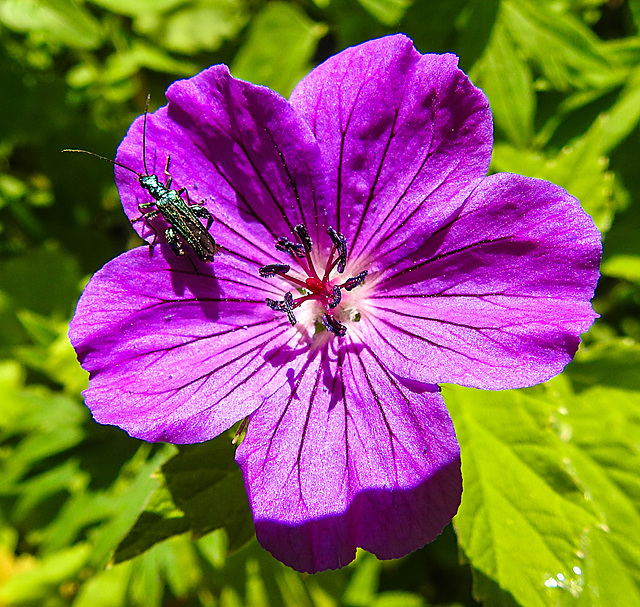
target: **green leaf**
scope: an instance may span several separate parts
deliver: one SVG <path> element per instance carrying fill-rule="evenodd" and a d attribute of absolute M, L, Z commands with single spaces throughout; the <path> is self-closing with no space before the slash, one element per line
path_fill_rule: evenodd
<path fill-rule="evenodd" d="M 615 388 L 640 391 L 640 375 L 638 371 L 640 367 L 640 345 L 628 340 L 622 339 L 580 348 L 575 358 L 567 367 L 565 372 L 577 390 L 581 390 L 594 386 L 608 386 Z"/>
<path fill-rule="evenodd" d="M 193 533 L 197 537 L 216 529 L 224 527 L 229 535 L 229 550 L 238 549 L 253 537 L 253 523 L 245 491 L 241 472 L 234 459 L 235 449 L 227 435 L 224 434 L 213 440 L 205 443 L 180 447 L 180 453 L 162 467 L 166 484 L 177 506 L 183 510 L 188 520 Z"/>
<path fill-rule="evenodd" d="M 601 267 L 602 274 L 635 282 L 640 282 L 640 256 L 628 255 L 615 255 L 604 262 Z"/>
<path fill-rule="evenodd" d="M 629 0 L 628 4 L 636 26 L 636 29 L 640 30 L 640 0 Z"/>
<path fill-rule="evenodd" d="M 640 67 L 637 67 L 628 74 L 627 82 L 615 104 L 605 113 L 599 116 L 597 120 L 593 123 L 588 134 L 593 132 L 592 138 L 599 140 L 599 146 L 602 153 L 610 153 L 630 132 L 636 128 L 640 119 Z"/>
<path fill-rule="evenodd" d="M 245 25 L 249 17 L 244 8 L 244 3 L 237 0 L 217 0 L 214 4 L 204 2 L 191 6 L 179 11 L 163 20 L 163 46 L 171 50 L 187 54 L 194 54 L 200 51 L 213 51 L 218 49 L 225 40 L 234 38 Z"/>
<path fill-rule="evenodd" d="M 454 422 L 461 449 L 464 489 L 461 507 L 454 521 L 461 547 L 473 566 L 514 597 L 523 606 L 548 606 L 554 598 L 553 590 L 545 586 L 545 581 L 559 573 L 564 574 L 567 580 L 574 578 L 573 568 L 582 566 L 581 550 L 584 533 L 599 523 L 594 507 L 586 502 L 581 488 L 563 466 L 565 447 L 549 426 L 557 404 L 538 390 L 490 392 L 445 386 L 443 392 Z"/>
<path fill-rule="evenodd" d="M 561 186 L 578 199 L 584 209 L 593 219 L 599 229 L 604 232 L 610 228 L 615 211 L 622 203 L 618 200 L 613 173 L 608 170 L 609 161 L 601 152 L 599 139 L 597 133 L 590 132 L 552 156 L 545 156 L 543 153 L 531 150 L 519 150 L 504 144 L 495 144 L 492 160 L 492 170 L 514 172 L 528 176 L 547 180 Z"/>
<path fill-rule="evenodd" d="M 180 452 L 162 467 L 164 485 L 158 489 L 127 536 L 118 547 L 115 556 L 116 562 L 124 561 L 138 555 L 157 543 L 175 535 L 190 531 L 196 538 L 216 529 L 224 528 L 228 536 L 228 551 L 237 550 L 253 537 L 253 524 L 240 471 L 234 459 L 234 449 L 228 436 L 223 435 L 212 441 L 200 444 L 180 447 Z"/>
<path fill-rule="evenodd" d="M 176 535 L 189 532 L 189 524 L 183 512 L 175 504 L 168 490 L 163 486 L 154 493 L 145 508 L 127 535 L 117 547 L 114 557 L 116 563 L 126 561 L 139 555 L 158 543 Z"/>
<path fill-rule="evenodd" d="M 413 0 L 358 0 L 363 7 L 367 11 L 383 24 L 390 26 L 395 25 L 400 22 L 407 10 L 413 2 Z"/>
<path fill-rule="evenodd" d="M 36 564 L 34 568 L 14 576 L 7 581 L 0 589 L 0 601 L 4 604 L 15 605 L 21 603 L 43 604 L 41 600 L 55 591 L 63 582 L 72 580 L 80 571 L 89 557 L 91 548 L 88 544 L 82 543 L 68 549 L 54 553 Z"/>
<path fill-rule="evenodd" d="M 561 13 L 555 10 L 552 5 L 532 2 L 528 0 L 506 0 L 502 3 L 503 21 L 523 52 L 527 54 L 538 67 L 553 87 L 559 90 L 566 90 L 570 88 L 599 88 L 621 80 L 621 74 L 616 71 L 604 53 L 602 44 L 589 28 L 569 13 Z"/>
<path fill-rule="evenodd" d="M 499 21 L 494 30 L 488 47 L 483 56 L 474 69 L 472 77 L 488 96 L 496 126 L 503 131 L 515 146 L 523 147 L 530 142 L 533 136 L 533 118 L 535 111 L 535 99 L 533 91 L 533 79 L 528 65 L 519 55 L 503 23 Z"/>
<path fill-rule="evenodd" d="M 89 0 L 94 4 L 102 7 L 113 13 L 127 15 L 133 17 L 143 16 L 151 12 L 167 12 L 185 3 L 185 0 Z"/>
<path fill-rule="evenodd" d="M 272 2 L 267 4 L 252 22 L 247 40 L 239 51 L 231 65 L 231 72 L 236 77 L 267 86 L 287 97 L 296 84 L 308 70 L 310 61 L 315 51 L 318 40 L 324 35 L 327 29 L 324 25 L 311 21 L 302 10 L 293 5 L 280 2 Z"/>
<path fill-rule="evenodd" d="M 12 29 L 21 32 L 40 35 L 48 42 L 57 42 L 73 48 L 91 49 L 99 46 L 102 40 L 102 33 L 100 25 L 89 12 L 70 0 L 4 0 L 0 5 L 0 22 Z"/>
<path fill-rule="evenodd" d="M 72 304 L 77 295 L 77 285 L 81 281 L 77 261 L 55 245 L 46 245 L 28 251 L 19 257 L 3 261 L 0 265 L 0 288 L 14 303 L 16 309 L 25 308 L 43 315 L 54 315 L 60 320 L 69 318 Z"/>
<path fill-rule="evenodd" d="M 594 387 L 576 397 L 565 398 L 566 412 L 561 421 L 570 431 L 570 438 L 564 428 L 567 446 L 567 464 L 575 473 L 585 488 L 587 497 L 597 508 L 602 518 L 602 523 L 590 530 L 585 548 L 585 559 L 581 566 L 584 579 L 579 604 L 587 606 L 640 605 L 640 449 L 640 393 L 600 387 Z"/>
<path fill-rule="evenodd" d="M 108 558 L 128 534 L 146 503 L 150 501 L 151 497 L 159 488 L 160 482 L 153 472 L 175 453 L 175 447 L 171 445 L 164 445 L 153 453 L 153 457 L 148 457 L 152 446 L 146 443 L 141 443 L 140 447 L 135 455 L 124 467 L 117 482 L 110 490 L 109 494 L 112 500 L 113 516 L 94 531 L 91 535 L 93 546 L 91 562 L 94 567 L 102 567 Z"/>
<path fill-rule="evenodd" d="M 127 605 L 126 598 L 126 592 L 130 577 L 131 571 L 131 567 L 127 564 L 113 567 L 91 577 L 80 589 L 73 603 L 73 607 L 120 607 Z"/>

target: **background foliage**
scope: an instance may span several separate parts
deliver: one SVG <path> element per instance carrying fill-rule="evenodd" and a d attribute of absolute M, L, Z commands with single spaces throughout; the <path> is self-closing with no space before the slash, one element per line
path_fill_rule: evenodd
<path fill-rule="evenodd" d="M 640 606 L 640 143 L 640 0 L 236 0 L 0 0 L 0 439 L 0 605 L 89 607 L 184 605 L 406 606 L 443 605 L 534 606 L 557 605 Z M 346 46 L 395 31 L 407 32 L 421 52 L 453 52 L 491 101 L 497 134 L 492 168 L 553 180 L 578 197 L 604 233 L 605 260 L 594 306 L 601 315 L 572 364 L 555 380 L 532 389 L 491 393 L 446 386 L 444 391 L 461 443 L 465 489 L 459 515 L 436 542 L 398 561 L 382 563 L 364 552 L 344 570 L 304 577 L 277 563 L 257 545 L 229 437 L 186 448 L 143 443 L 92 421 L 79 395 L 87 381 L 66 338 L 67 323 L 86 279 L 105 262 L 138 242 L 120 208 L 111 170 L 102 162 L 59 153 L 65 147 L 85 148 L 110 157 L 150 92 L 153 106 L 163 105 L 165 87 L 212 64 L 226 62 L 235 76 L 270 86 L 286 96 L 310 67 Z"/>

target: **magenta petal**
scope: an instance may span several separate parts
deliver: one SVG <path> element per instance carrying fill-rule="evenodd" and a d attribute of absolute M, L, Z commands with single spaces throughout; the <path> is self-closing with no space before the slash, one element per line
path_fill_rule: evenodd
<path fill-rule="evenodd" d="M 197 271 L 188 259 L 178 259 L 168 247 L 157 247 L 151 256 L 146 246 L 123 253 L 94 275 L 79 301 L 70 329 L 70 338 L 82 365 L 90 374 L 90 386 L 83 395 L 97 422 L 120 426 L 132 436 L 146 440 L 180 443 L 200 442 L 214 437 L 256 409 L 284 380 L 284 366 L 291 355 L 284 347 L 290 336 L 286 318 L 278 317 L 264 305 L 265 294 L 273 296 L 268 285 L 240 262 L 226 256 L 216 256 L 215 266 L 194 261 Z"/>
<path fill-rule="evenodd" d="M 291 103 L 307 119 L 320 145 L 333 203 L 332 225 L 347 236 L 353 255 L 359 256 L 380 246 L 391 247 L 407 242 L 414 231 L 431 232 L 460 205 L 475 183 L 486 174 L 491 156 L 492 121 L 486 97 L 457 66 L 455 55 L 421 55 L 406 36 L 396 35 L 373 40 L 345 50 L 328 60 L 305 77 L 292 93 Z"/>
<path fill-rule="evenodd" d="M 212 232 L 219 243 L 229 250 L 270 255 L 272 242 L 277 236 L 290 235 L 295 224 L 305 223 L 316 239 L 315 226 L 325 214 L 324 181 L 318 146 L 308 125 L 282 96 L 266 88 L 232 78 L 226 66 L 218 64 L 189 79 L 175 82 L 167 91 L 168 105 L 147 116 L 146 137 L 147 170 L 165 180 L 166 157 L 171 156 L 170 171 L 174 188 L 186 187 L 192 202 L 202 203 L 216 219 Z M 116 178 L 125 211 L 131 220 L 140 216 L 138 205 L 153 199 L 141 187 L 135 174 L 116 167 Z M 117 151 L 117 161 L 143 174 L 143 117 L 138 117 Z M 153 233 L 143 220 L 133 224 L 143 237 L 150 239 Z M 166 224 L 159 216 L 153 222 L 162 243 Z"/>
<path fill-rule="evenodd" d="M 601 249 L 599 234 L 592 220 L 581 208 L 577 200 L 558 187 L 547 182 L 509 174 L 487 177 L 473 193 L 459 212 L 408 258 L 381 251 L 378 268 L 393 260 L 392 264 L 381 272 L 374 287 L 365 321 L 360 325 L 364 341 L 380 352 L 387 351 L 389 368 L 402 375 L 428 382 L 447 382 L 487 389 L 518 388 L 542 382 L 557 374 L 571 359 L 580 343 L 579 335 L 588 329 L 596 316 L 590 304 L 597 281 Z"/>
<path fill-rule="evenodd" d="M 358 545 L 384 559 L 401 557 L 436 538 L 458 509 L 461 493 L 459 450 L 452 424 L 440 395 L 435 386 L 418 394 L 406 389 L 371 352 L 352 344 L 319 350 L 296 361 L 298 367 L 290 369 L 289 383 L 251 415 L 246 436 L 237 453 L 237 460 L 242 469 L 260 543 L 278 559 L 297 570 L 311 572 L 340 567 L 353 560 Z"/>

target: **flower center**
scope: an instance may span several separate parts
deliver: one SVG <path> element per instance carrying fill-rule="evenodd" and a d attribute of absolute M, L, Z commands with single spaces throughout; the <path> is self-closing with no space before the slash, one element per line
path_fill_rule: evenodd
<path fill-rule="evenodd" d="M 333 243 L 323 271 L 317 272 L 311 257 L 313 243 L 305 226 L 299 224 L 294 227 L 294 232 L 299 242 L 293 242 L 284 237 L 279 237 L 274 244 L 277 250 L 291 255 L 296 261 L 307 278 L 303 280 L 289 275 L 291 268 L 290 264 L 271 264 L 263 266 L 259 269 L 260 276 L 266 278 L 278 276 L 286 280 L 298 290 L 300 294 L 296 299 L 290 291 L 286 293 L 283 300 L 266 299 L 267 306 L 273 310 L 286 313 L 290 323 L 293 327 L 297 321 L 293 311 L 307 301 L 317 301 L 323 309 L 322 322 L 326 330 L 341 338 L 346 334 L 347 328 L 335 315 L 342 300 L 342 289 L 348 292 L 363 284 L 367 271 L 360 272 L 357 276 L 349 278 L 341 283 L 330 277 L 335 269 L 340 274 L 344 272 L 347 261 L 348 249 L 345 237 L 330 226 L 327 232 Z"/>

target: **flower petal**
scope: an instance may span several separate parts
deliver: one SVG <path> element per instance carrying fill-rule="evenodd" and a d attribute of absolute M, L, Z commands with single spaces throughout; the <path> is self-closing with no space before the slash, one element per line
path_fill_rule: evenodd
<path fill-rule="evenodd" d="M 499 174 L 486 178 L 467 200 L 463 208 L 411 256 L 401 256 L 388 265 L 393 256 L 382 254 L 376 264 L 381 270 L 372 287 L 369 305 L 358 328 L 365 343 L 386 355 L 387 364 L 395 373 L 427 382 L 447 382 L 487 389 L 519 388 L 544 381 L 560 372 L 577 350 L 580 334 L 588 329 L 596 316 L 589 303 L 597 282 L 601 251 L 600 236 L 591 218 L 581 208 L 578 201 L 561 188 L 547 182 L 509 174 Z"/>
<path fill-rule="evenodd" d="M 276 316 L 264 303 L 265 295 L 278 296 L 251 268 L 230 256 L 220 255 L 213 266 L 177 256 L 165 245 L 154 248 L 152 255 L 145 246 L 129 251 L 110 262 L 94 275 L 79 301 L 70 329 L 70 338 L 82 365 L 91 374 L 89 387 L 83 394 L 97 422 L 119 426 L 135 437 L 150 441 L 182 443 L 200 442 L 214 437 L 256 409 L 284 380 L 284 367 L 292 354 L 285 344 L 291 339 L 290 328 L 283 315 Z"/>
<path fill-rule="evenodd" d="M 368 350 L 349 343 L 334 349 L 333 345 L 299 358 L 289 374 L 289 383 L 251 415 L 246 436 L 235 456 L 242 469 L 260 543 L 278 559 L 297 570 L 312 572 L 344 566 L 353 559 L 358 545 L 382 558 L 398 558 L 436 538 L 458 509 L 461 493 L 459 450 L 451 421 L 437 387 L 424 387 L 421 394 L 407 389 L 386 369 L 383 362 Z"/>
<path fill-rule="evenodd" d="M 415 50 L 410 39 L 400 34 L 373 40 L 341 52 L 328 60 L 305 77 L 292 93 L 291 103 L 308 121 L 322 149 L 323 161 L 332 191 L 335 218 L 329 217 L 333 226 L 346 236 L 354 257 L 375 249 L 382 243 L 393 246 L 406 241 L 412 232 L 433 230 L 460 205 L 475 183 L 485 175 L 490 162 L 492 143 L 492 120 L 486 97 L 457 66 L 455 55 L 422 55 Z"/>
<path fill-rule="evenodd" d="M 299 223 L 305 223 L 315 238 L 317 222 L 325 215 L 324 178 L 317 144 L 308 126 L 285 99 L 270 89 L 232 78 L 225 65 L 216 65 L 189 79 L 176 82 L 167 91 L 168 105 L 147 116 L 146 133 L 146 168 L 163 179 L 167 157 L 171 157 L 170 172 L 174 178 L 173 188 L 187 187 L 193 202 L 201 201 L 217 220 L 213 232 L 218 242 L 230 250 L 241 250 L 254 258 L 257 252 L 271 258 L 275 237 L 292 235 L 292 227 Z M 153 200 L 131 172 L 116 167 L 116 178 L 125 211 L 131 220 L 140 217 L 139 204 Z M 146 172 L 143 163 L 143 117 L 138 117 L 118 149 L 117 161 L 141 173 Z M 153 220 L 160 242 L 164 242 L 165 222 L 159 217 Z M 149 238 L 154 235 L 143 220 L 134 224 L 142 236 Z"/>

